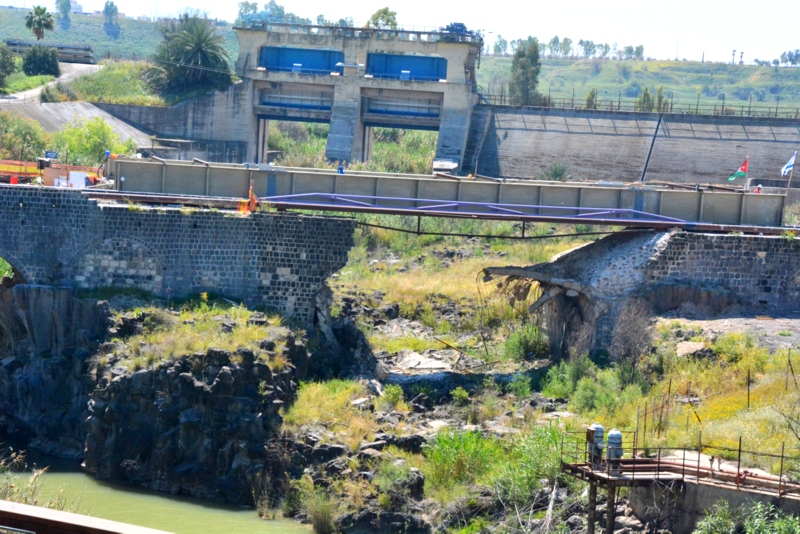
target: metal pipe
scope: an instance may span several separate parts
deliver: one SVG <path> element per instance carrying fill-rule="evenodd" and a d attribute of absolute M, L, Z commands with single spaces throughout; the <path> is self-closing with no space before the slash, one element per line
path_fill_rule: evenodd
<path fill-rule="evenodd" d="M 643 182 L 648 168 L 651 156 L 656 140 L 661 123 L 662 122 L 663 114 L 660 113 L 656 128 L 652 139 L 644 167 L 641 175 L 640 182 Z"/>

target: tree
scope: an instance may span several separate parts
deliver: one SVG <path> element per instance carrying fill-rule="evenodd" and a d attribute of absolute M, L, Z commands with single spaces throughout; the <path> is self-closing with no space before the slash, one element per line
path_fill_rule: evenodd
<path fill-rule="evenodd" d="M 172 93 L 201 88 L 226 88 L 231 82 L 231 73 L 228 54 L 225 48 L 223 39 L 217 32 L 210 20 L 193 15 L 185 14 L 176 21 L 172 21 L 162 25 L 159 30 L 162 35 L 162 41 L 157 47 L 153 58 L 154 66 L 147 70 L 144 77 L 149 86 L 162 93 Z"/>
<path fill-rule="evenodd" d="M 582 49 L 584 58 L 588 59 L 594 56 L 597 50 L 597 46 L 593 41 L 585 40 L 580 40 L 578 44 Z"/>
<path fill-rule="evenodd" d="M 567 57 L 571 56 L 572 50 L 572 39 L 566 37 L 561 40 L 560 48 L 562 56 Z"/>
<path fill-rule="evenodd" d="M 670 104 L 665 94 L 663 86 L 659 86 L 657 90 L 656 99 L 656 110 L 660 113 L 664 113 L 670 111 Z"/>
<path fill-rule="evenodd" d="M 0 159 L 7 159 L 25 161 L 34 161 L 43 154 L 46 146 L 46 134 L 40 125 L 35 121 L 24 118 L 13 112 L 6 112 L 0 111 Z"/>
<path fill-rule="evenodd" d="M 29 12 L 26 16 L 25 25 L 27 29 L 31 30 L 38 40 L 44 39 L 45 31 L 54 31 L 54 18 L 52 14 L 48 12 L 46 8 L 42 6 L 34 6 L 32 11 Z"/>
<path fill-rule="evenodd" d="M 635 47 L 634 52 L 634 58 L 638 60 L 644 60 L 644 50 L 643 45 L 639 45 Z"/>
<path fill-rule="evenodd" d="M 104 5 L 103 14 L 106 24 L 110 25 L 114 25 L 118 16 L 118 8 L 113 1 L 107 0 Z"/>
<path fill-rule="evenodd" d="M 599 45 L 599 50 L 600 56 L 604 59 L 608 58 L 611 51 L 611 46 L 607 43 L 602 44 L 604 45 Z"/>
<path fill-rule="evenodd" d="M 23 71 L 27 76 L 50 75 L 57 77 L 60 75 L 59 59 L 56 49 L 38 45 L 32 47 L 27 50 L 23 58 Z"/>
<path fill-rule="evenodd" d="M 55 134 L 53 141 L 56 149 L 68 155 L 70 164 L 93 166 L 101 163 L 104 159 L 106 150 L 116 153 L 129 155 L 134 153 L 137 147 L 132 138 L 122 142 L 119 136 L 103 118 L 95 117 L 90 120 L 77 120 L 69 124 L 59 132 Z"/>
<path fill-rule="evenodd" d="M 497 39 L 495 42 L 493 49 L 494 54 L 499 55 L 506 55 L 508 48 L 508 43 L 506 39 L 502 38 L 502 36 L 498 34 Z"/>
<path fill-rule="evenodd" d="M 623 50 L 622 49 L 623 59 L 627 60 L 631 60 L 634 59 L 634 54 L 635 50 L 633 46 L 625 46 Z"/>
<path fill-rule="evenodd" d="M 557 57 L 560 53 L 560 40 L 558 36 L 554 36 L 550 41 L 548 45 L 552 55 Z"/>
<path fill-rule="evenodd" d="M 70 0 L 56 0 L 56 9 L 58 13 L 60 19 L 68 20 L 70 17 L 71 9 L 71 5 Z"/>
<path fill-rule="evenodd" d="M 597 91 L 594 87 L 588 94 L 586 100 L 586 109 L 588 110 L 593 109 L 597 109 Z"/>
<path fill-rule="evenodd" d="M 655 107 L 655 101 L 648 88 L 646 86 L 639 95 L 636 102 L 635 109 L 642 112 L 652 112 Z"/>
<path fill-rule="evenodd" d="M 246 16 L 254 14 L 258 12 L 258 2 L 251 2 L 243 1 L 238 4 L 238 13 L 237 20 L 241 22 Z"/>
<path fill-rule="evenodd" d="M 397 13 L 395 11 L 391 11 L 388 7 L 384 7 L 375 12 L 368 21 L 366 26 L 367 28 L 386 29 L 397 29 L 398 26 L 396 18 Z"/>
<path fill-rule="evenodd" d="M 0 43 L 0 88 L 5 87 L 7 77 L 14 73 L 15 69 L 15 57 L 12 51 L 4 44 Z"/>
<path fill-rule="evenodd" d="M 541 67 L 539 53 L 538 40 L 532 38 L 530 42 L 518 47 L 513 57 L 509 82 L 509 96 L 513 104 L 522 106 L 533 105 L 536 101 L 536 88 L 538 84 L 538 77 Z"/>

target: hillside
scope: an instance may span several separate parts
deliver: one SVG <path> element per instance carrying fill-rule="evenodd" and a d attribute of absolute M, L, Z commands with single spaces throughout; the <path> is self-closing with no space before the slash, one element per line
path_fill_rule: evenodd
<path fill-rule="evenodd" d="M 749 104 L 751 94 L 753 106 L 775 106 L 777 101 L 789 107 L 800 105 L 800 69 L 732 65 L 716 63 L 704 63 L 689 61 L 630 61 L 546 59 L 542 61 L 539 90 L 546 95 L 549 89 L 552 98 L 573 98 L 573 91 L 576 102 L 583 102 L 591 89 L 596 87 L 600 100 L 634 99 L 640 90 L 647 86 L 652 91 L 662 84 L 668 96 L 673 91 L 675 103 L 696 103 L 700 92 L 700 104 L 719 104 L 724 92 L 727 105 Z M 484 92 L 499 93 L 501 84 L 508 82 L 512 57 L 483 57 L 478 72 L 478 83 Z"/>
<path fill-rule="evenodd" d="M 118 36 L 109 35 L 103 28 L 104 18 L 82 15 L 73 15 L 67 28 L 58 20 L 55 31 L 46 33 L 45 42 L 57 42 L 87 44 L 93 46 L 96 59 L 111 57 L 117 59 L 143 59 L 152 55 L 160 39 L 157 24 L 147 21 L 127 19 L 118 19 L 120 30 Z M 33 39 L 31 32 L 25 28 L 24 19 L 28 10 L 0 8 L 0 39 L 13 38 Z M 234 61 L 238 55 L 238 44 L 235 33 L 229 26 L 218 28 L 224 38 L 232 60 Z"/>

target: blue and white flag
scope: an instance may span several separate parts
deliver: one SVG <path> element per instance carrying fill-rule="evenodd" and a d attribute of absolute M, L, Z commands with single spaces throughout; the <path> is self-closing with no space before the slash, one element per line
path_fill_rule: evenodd
<path fill-rule="evenodd" d="M 794 153 L 794 154 L 782 169 L 781 172 L 781 176 L 785 176 L 789 174 L 790 174 L 793 169 L 795 162 L 797 154 L 797 152 Z"/>

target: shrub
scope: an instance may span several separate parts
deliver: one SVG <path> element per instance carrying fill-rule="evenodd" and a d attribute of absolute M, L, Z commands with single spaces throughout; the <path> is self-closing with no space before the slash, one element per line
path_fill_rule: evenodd
<path fill-rule="evenodd" d="M 334 532 L 333 517 L 333 505 L 329 497 L 322 491 L 316 490 L 306 497 L 304 501 L 304 506 L 315 533 L 320 534 L 330 534 Z"/>
<path fill-rule="evenodd" d="M 537 325 L 529 323 L 526 323 L 512 333 L 507 339 L 504 346 L 504 353 L 507 358 L 518 361 L 528 358 L 536 359 L 546 357 L 549 351 L 546 339 Z"/>
<path fill-rule="evenodd" d="M 569 170 L 567 166 L 558 162 L 554 162 L 549 165 L 540 176 L 540 179 L 544 180 L 561 181 L 565 181 L 571 179 L 572 175 L 569 174 Z"/>
<path fill-rule="evenodd" d="M 583 355 L 568 362 L 561 362 L 558 366 L 553 368 L 548 372 L 543 390 L 544 394 L 550 397 L 557 398 L 567 398 L 571 396 L 576 389 L 579 381 L 585 376 L 594 377 L 597 370 L 595 364 L 589 359 L 587 355 Z"/>
<path fill-rule="evenodd" d="M 532 390 L 530 377 L 523 374 L 516 374 L 507 387 L 508 391 L 518 398 L 524 398 L 530 396 Z"/>
<path fill-rule="evenodd" d="M 16 68 L 15 65 L 14 55 L 8 47 L 4 44 L 0 44 L 0 88 L 5 87 L 6 83 L 6 78 L 13 74 Z"/>
<path fill-rule="evenodd" d="M 390 411 L 400 406 L 404 399 L 404 394 L 402 388 L 398 385 L 392 384 L 388 384 L 384 389 L 383 395 L 378 399 L 378 407 L 383 410 Z"/>
<path fill-rule="evenodd" d="M 9 159 L 27 161 L 33 161 L 44 152 L 46 144 L 46 134 L 40 125 L 35 121 L 24 118 L 13 112 L 6 112 L 0 111 L 0 159 Z"/>
<path fill-rule="evenodd" d="M 514 440 L 511 449 L 511 457 L 497 471 L 493 488 L 496 494 L 504 501 L 522 505 L 528 505 L 535 490 L 542 486 L 542 481 L 547 480 L 551 485 L 560 475 L 560 457 L 559 450 L 561 441 L 560 432 L 557 426 L 533 426 L 529 432 Z"/>
<path fill-rule="evenodd" d="M 469 393 L 462 387 L 460 386 L 450 391 L 450 395 L 453 401 L 457 404 L 463 406 L 469 404 Z"/>
<path fill-rule="evenodd" d="M 25 54 L 23 58 L 23 71 L 27 76 L 50 75 L 57 77 L 61 74 L 58 61 L 58 54 L 56 49 L 38 45 L 30 48 Z"/>
<path fill-rule="evenodd" d="M 707 511 L 705 517 L 699 521 L 693 534 L 734 534 L 736 531 L 737 521 L 736 514 L 730 508 L 727 501 L 720 501 Z"/>
<path fill-rule="evenodd" d="M 488 471 L 504 451 L 502 444 L 494 438 L 484 437 L 478 432 L 440 432 L 430 444 L 427 455 L 428 461 L 426 474 L 431 484 L 435 487 L 446 487 L 456 484 L 473 482 Z"/>

